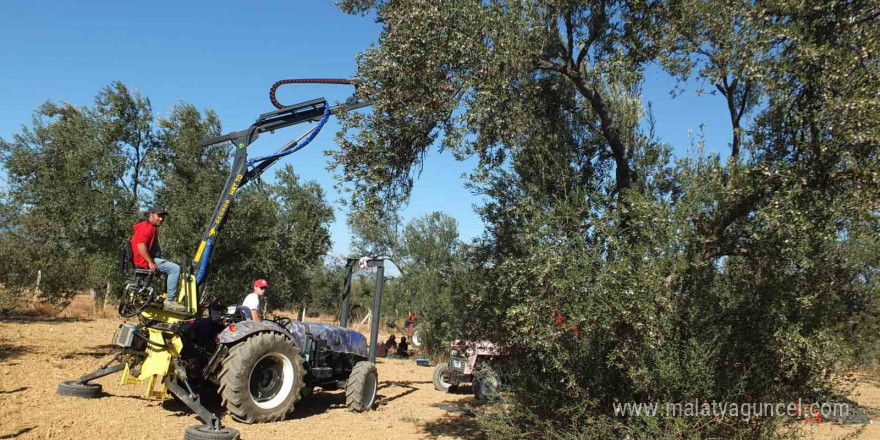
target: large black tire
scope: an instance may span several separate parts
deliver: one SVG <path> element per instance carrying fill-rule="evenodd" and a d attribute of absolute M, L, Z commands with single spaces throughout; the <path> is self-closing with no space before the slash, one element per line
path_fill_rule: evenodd
<path fill-rule="evenodd" d="M 283 420 L 294 408 L 294 404 L 300 399 L 304 381 L 303 363 L 299 350 L 290 339 L 281 334 L 273 332 L 259 333 L 232 347 L 222 365 L 219 390 L 223 404 L 234 419 L 246 423 L 262 423 Z"/>
<path fill-rule="evenodd" d="M 477 400 L 487 401 L 492 400 L 498 397 L 498 390 L 500 386 L 500 381 L 496 373 L 491 370 L 482 370 L 474 374 L 472 385 L 473 392 Z"/>
<path fill-rule="evenodd" d="M 59 383 L 56 391 L 58 395 L 85 398 L 96 398 L 102 396 L 102 387 L 100 384 L 88 383 L 80 383 L 76 381 L 64 381 Z"/>
<path fill-rule="evenodd" d="M 205 425 L 193 425 L 186 428 L 184 438 L 184 440 L 234 440 L 239 439 L 239 431 L 233 428 L 225 427 L 218 430 L 214 430 Z"/>
<path fill-rule="evenodd" d="M 346 406 L 351 410 L 357 412 L 363 412 L 372 408 L 375 402 L 378 389 L 378 376 L 375 364 L 367 361 L 361 361 L 356 364 L 346 382 L 345 390 L 346 396 Z"/>
<path fill-rule="evenodd" d="M 448 379 L 451 370 L 448 363 L 444 362 L 436 366 L 433 373 L 433 382 L 434 386 L 437 391 L 448 392 L 452 386 Z"/>

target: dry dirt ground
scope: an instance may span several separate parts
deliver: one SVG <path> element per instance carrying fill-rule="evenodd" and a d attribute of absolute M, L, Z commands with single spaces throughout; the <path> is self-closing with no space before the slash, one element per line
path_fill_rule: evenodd
<path fill-rule="evenodd" d="M 173 400 L 160 401 L 143 399 L 144 386 L 122 386 L 118 374 L 96 380 L 103 385 L 105 396 L 99 399 L 80 399 L 56 396 L 55 389 L 59 381 L 74 379 L 112 358 L 110 340 L 121 320 L 117 318 L 86 319 L 12 316 L 0 319 L 0 439 L 180 439 L 187 426 L 201 423 L 185 406 Z M 380 382 L 376 410 L 365 413 L 351 413 L 346 409 L 344 392 L 340 390 L 319 392 L 298 403 L 293 415 L 285 422 L 253 425 L 241 424 L 224 415 L 223 423 L 239 430 L 243 440 L 292 438 L 345 439 L 478 438 L 475 418 L 471 408 L 477 405 L 472 395 L 439 393 L 433 389 L 432 368 L 417 366 L 413 360 L 380 359 L 377 364 Z M 215 413 L 223 411 L 216 400 L 205 403 Z"/>
<path fill-rule="evenodd" d="M 108 359 L 113 349 L 109 341 L 121 321 L 117 318 L 30 317 L 14 315 L 0 319 L 0 439 L 180 439 L 187 426 L 201 422 L 182 405 L 172 400 L 160 401 L 142 399 L 143 386 L 121 386 L 119 374 L 97 380 L 103 385 L 105 396 L 99 399 L 81 399 L 55 396 L 57 383 L 91 371 Z M 480 438 L 473 410 L 480 411 L 478 403 L 468 394 L 446 394 L 435 391 L 432 384 L 432 368 L 416 366 L 413 360 L 380 359 L 378 365 L 380 383 L 377 410 L 365 413 L 351 413 L 345 409 L 343 392 L 338 390 L 316 393 L 298 404 L 294 414 L 286 421 L 272 424 L 250 425 L 238 423 L 225 416 L 222 423 L 239 429 L 244 440 L 301 438 L 370 440 L 375 439 Z M 842 426 L 822 423 L 807 427 L 805 438 L 832 439 L 854 433 L 859 440 L 880 439 L 880 422 L 865 426 L 857 433 L 858 426 Z M 871 419 L 880 419 L 880 381 L 866 376 L 853 398 L 865 407 Z M 214 412 L 223 411 L 216 400 L 207 405 Z"/>

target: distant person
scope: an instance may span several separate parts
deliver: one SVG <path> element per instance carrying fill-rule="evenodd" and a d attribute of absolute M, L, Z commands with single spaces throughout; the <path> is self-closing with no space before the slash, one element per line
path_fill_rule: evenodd
<path fill-rule="evenodd" d="M 388 337 L 385 343 L 386 350 L 390 350 L 393 348 L 397 348 L 398 346 L 395 335 L 393 334 Z"/>
<path fill-rule="evenodd" d="M 250 309 L 251 316 L 253 321 L 257 322 L 261 321 L 260 314 L 262 302 L 262 298 L 269 286 L 266 280 L 262 279 L 257 279 L 252 286 L 252 292 L 246 296 L 242 304 L 244 306 Z"/>
<path fill-rule="evenodd" d="M 133 262 L 138 268 L 147 269 L 153 274 L 159 272 L 166 275 L 166 298 L 163 304 L 165 310 L 178 313 L 187 313 L 187 307 L 177 301 L 178 286 L 180 271 L 180 265 L 161 258 L 161 249 L 157 230 L 164 222 L 167 216 L 167 211 L 162 208 L 155 206 L 149 208 L 144 219 L 133 226 L 134 232 L 130 241 L 133 253 Z"/>
<path fill-rule="evenodd" d="M 379 342 L 378 344 L 377 342 L 376 352 L 376 356 L 382 358 L 387 357 L 388 353 L 388 349 L 385 343 L 383 342 Z"/>
<path fill-rule="evenodd" d="M 404 326 L 404 330 L 415 325 L 416 317 L 414 313 L 409 313 Z"/>
<path fill-rule="evenodd" d="M 396 354 L 402 357 L 407 357 L 408 355 L 408 345 L 407 340 L 405 336 L 403 336 L 400 341 L 397 347 Z"/>

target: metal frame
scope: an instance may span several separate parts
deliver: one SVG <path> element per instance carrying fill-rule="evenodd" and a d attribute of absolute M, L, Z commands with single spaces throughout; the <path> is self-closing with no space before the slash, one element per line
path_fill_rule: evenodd
<path fill-rule="evenodd" d="M 376 290 L 374 296 L 374 305 L 373 303 L 369 348 L 369 361 L 375 364 L 376 358 L 376 348 L 378 341 L 379 318 L 381 311 L 382 298 L 384 287 L 384 258 L 374 258 L 367 261 L 367 266 L 377 268 Z M 348 312 L 350 301 L 351 279 L 353 274 L 353 270 L 359 259 L 348 258 L 346 265 L 346 274 L 343 289 L 343 296 L 342 307 L 340 313 L 340 327 L 347 327 L 349 317 Z"/>
<path fill-rule="evenodd" d="M 340 326 L 344 328 L 348 325 L 350 302 L 351 280 L 354 267 L 357 263 L 359 259 L 348 258 L 346 264 L 346 272 L 343 290 L 343 296 L 342 307 L 340 313 Z"/>

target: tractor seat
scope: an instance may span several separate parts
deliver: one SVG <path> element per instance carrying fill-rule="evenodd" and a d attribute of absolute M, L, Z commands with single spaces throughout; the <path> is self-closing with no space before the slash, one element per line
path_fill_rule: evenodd
<path fill-rule="evenodd" d="M 239 313 L 242 319 L 248 321 L 253 320 L 250 308 L 246 306 L 242 305 L 237 305 L 236 308 L 237 313 Z"/>
<path fill-rule="evenodd" d="M 120 249 L 119 262 L 120 275 L 125 276 L 131 276 L 128 268 L 133 269 L 133 275 L 135 279 L 141 279 L 149 277 L 151 274 L 150 269 L 140 268 L 135 265 L 133 260 L 134 256 L 131 246 L 128 240 L 122 242 Z M 162 274 L 157 272 L 157 276 Z"/>

